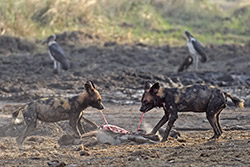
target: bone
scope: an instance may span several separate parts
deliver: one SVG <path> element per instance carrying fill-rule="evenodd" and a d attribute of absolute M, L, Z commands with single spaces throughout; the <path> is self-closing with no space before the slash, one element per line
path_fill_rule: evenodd
<path fill-rule="evenodd" d="M 97 135 L 98 131 L 90 131 L 90 132 L 82 134 L 81 137 L 81 138 L 85 138 L 95 136 Z"/>

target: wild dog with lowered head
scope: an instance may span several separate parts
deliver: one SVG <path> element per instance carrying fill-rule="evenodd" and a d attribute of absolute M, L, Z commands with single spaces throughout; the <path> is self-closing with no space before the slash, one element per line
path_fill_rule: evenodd
<path fill-rule="evenodd" d="M 244 108 L 244 101 L 237 98 L 233 96 L 229 93 L 224 92 L 220 89 L 214 86 L 205 85 L 203 84 L 191 85 L 178 88 L 161 88 L 158 82 L 153 85 L 148 81 L 145 85 L 144 93 L 141 100 L 141 105 L 140 112 L 147 112 L 155 107 L 163 107 L 165 114 L 153 129 L 150 133 L 155 134 L 168 120 L 168 123 L 163 137 L 162 142 L 166 141 L 169 135 L 171 129 L 174 123 L 178 117 L 178 112 L 187 112 L 191 111 L 196 112 L 206 112 L 206 116 L 208 120 L 214 131 L 214 136 L 211 138 L 218 138 L 222 135 L 222 130 L 219 121 L 219 115 L 222 110 L 227 106 L 227 97 L 231 98 L 235 105 L 241 108 Z"/>
<path fill-rule="evenodd" d="M 92 81 L 87 81 L 85 84 L 86 91 L 76 96 L 69 98 L 56 97 L 48 98 L 44 98 L 31 102 L 13 113 L 13 118 L 16 119 L 20 111 L 22 111 L 23 117 L 26 124 L 26 127 L 22 134 L 17 138 L 17 145 L 21 145 L 26 137 L 36 128 L 37 120 L 45 122 L 55 122 L 63 120 L 69 120 L 69 124 L 73 129 L 75 133 L 79 136 L 84 133 L 84 130 L 81 123 L 82 111 L 90 106 L 100 110 L 104 109 L 104 105 L 102 103 L 102 99 L 99 93 L 96 89 Z"/>

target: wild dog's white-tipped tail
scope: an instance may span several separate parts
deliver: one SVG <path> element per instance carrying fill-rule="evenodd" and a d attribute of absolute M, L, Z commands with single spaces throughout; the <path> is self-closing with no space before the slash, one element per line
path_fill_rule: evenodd
<path fill-rule="evenodd" d="M 244 108 L 244 100 L 241 100 L 241 101 L 237 103 L 237 106 L 240 108 Z"/>
<path fill-rule="evenodd" d="M 24 107 L 22 107 L 18 108 L 13 114 L 12 112 L 13 123 L 16 124 L 20 123 L 21 122 L 18 118 L 17 120 L 17 117 L 19 113 L 23 108 Z"/>
<path fill-rule="evenodd" d="M 225 93 L 226 96 L 230 98 L 231 98 L 231 99 L 236 106 L 240 108 L 244 108 L 244 100 L 241 100 L 235 97 L 229 93 Z"/>

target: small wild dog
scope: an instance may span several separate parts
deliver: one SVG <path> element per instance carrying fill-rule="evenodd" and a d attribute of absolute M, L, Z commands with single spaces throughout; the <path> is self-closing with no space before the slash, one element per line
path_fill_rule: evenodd
<path fill-rule="evenodd" d="M 73 129 L 75 133 L 79 136 L 84 133 L 84 130 L 81 123 L 82 111 L 90 106 L 100 110 L 104 109 L 104 105 L 102 103 L 102 99 L 99 93 L 96 89 L 92 81 L 87 81 L 85 84 L 86 91 L 76 96 L 69 98 L 56 97 L 48 98 L 43 98 L 29 103 L 12 114 L 14 121 L 21 110 L 26 124 L 26 127 L 22 134 L 17 138 L 17 145 L 21 145 L 26 137 L 36 128 L 37 120 L 45 122 L 55 122 L 63 120 L 69 120 L 69 124 Z"/>
<path fill-rule="evenodd" d="M 206 116 L 208 120 L 214 131 L 214 136 L 211 138 L 218 138 L 222 135 L 222 130 L 219 121 L 219 115 L 222 110 L 227 106 L 227 97 L 231 98 L 234 104 L 240 108 L 244 108 L 244 101 L 237 98 L 233 96 L 229 93 L 224 92 L 220 89 L 216 87 L 203 84 L 191 85 L 178 88 L 166 88 L 160 87 L 159 83 L 155 83 L 153 86 L 150 82 L 146 82 L 143 95 L 141 101 L 141 105 L 140 112 L 147 112 L 155 107 L 163 107 L 165 114 L 153 129 L 150 133 L 155 134 L 168 120 L 168 123 L 163 137 L 162 142 L 166 141 L 169 135 L 169 133 L 174 123 L 178 117 L 178 112 L 187 112 L 191 111 L 196 112 L 206 112 Z"/>

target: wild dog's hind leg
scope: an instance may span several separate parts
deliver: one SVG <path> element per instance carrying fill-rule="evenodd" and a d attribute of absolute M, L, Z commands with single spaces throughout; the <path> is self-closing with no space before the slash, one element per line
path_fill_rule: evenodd
<path fill-rule="evenodd" d="M 165 142 L 167 139 L 169 135 L 170 131 L 171 130 L 173 125 L 176 120 L 177 120 L 178 116 L 177 110 L 174 110 L 170 111 L 170 117 L 168 122 L 167 127 L 165 131 L 165 133 L 161 142 Z"/>
<path fill-rule="evenodd" d="M 216 117 L 214 113 L 213 114 L 210 112 L 215 112 L 212 110 L 211 109 L 209 114 L 207 114 L 207 118 L 214 131 L 214 136 L 210 139 L 217 138 L 221 135 L 219 134 L 221 134 L 218 126 L 217 127 L 217 122 Z"/>
<path fill-rule="evenodd" d="M 216 114 L 216 122 L 220 132 L 220 136 L 222 133 L 222 129 L 220 123 L 220 122 L 219 118 L 220 120 L 219 116 L 221 112 L 226 106 L 227 105 L 223 105 L 218 111 Z"/>
<path fill-rule="evenodd" d="M 37 120 L 37 113 L 33 111 L 29 110 L 27 111 L 23 111 L 23 115 L 25 123 L 26 123 L 26 127 L 22 134 L 18 137 L 17 138 L 16 140 L 18 145 L 21 146 L 26 137 L 36 128 Z"/>
<path fill-rule="evenodd" d="M 220 112 L 224 109 L 226 105 L 225 106 L 226 102 L 225 99 L 220 92 L 216 92 L 211 98 L 207 107 L 206 114 L 208 120 L 214 131 L 214 135 L 211 139 L 215 138 L 219 138 L 221 136 L 222 132 L 221 125 L 220 127 L 219 120 L 219 116 Z"/>

